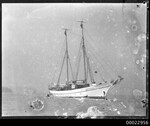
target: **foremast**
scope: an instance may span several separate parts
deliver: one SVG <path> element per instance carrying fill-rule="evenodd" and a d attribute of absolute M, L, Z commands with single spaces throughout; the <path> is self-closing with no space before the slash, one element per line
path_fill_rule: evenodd
<path fill-rule="evenodd" d="M 67 35 L 67 31 L 70 29 L 64 28 L 63 28 L 65 36 L 66 44 L 66 48 L 65 55 L 64 55 L 62 64 L 61 69 L 59 75 L 58 82 L 57 80 L 57 85 L 58 87 L 59 83 L 62 71 L 65 59 L 66 59 L 66 65 L 67 69 L 66 73 L 67 75 L 67 79 L 66 83 L 68 86 L 69 82 L 69 63 L 70 65 L 70 66 L 72 74 L 73 79 L 74 79 L 72 69 L 70 60 L 68 50 L 68 44 Z"/>

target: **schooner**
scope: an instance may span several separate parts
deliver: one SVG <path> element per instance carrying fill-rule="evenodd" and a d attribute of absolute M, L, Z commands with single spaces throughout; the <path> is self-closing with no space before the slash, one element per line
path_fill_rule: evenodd
<path fill-rule="evenodd" d="M 79 52 L 82 52 L 83 56 L 82 55 L 83 61 L 83 68 L 84 78 L 80 80 L 78 78 L 79 69 L 81 58 L 81 54 L 78 61 L 77 72 L 76 70 L 76 74 L 75 78 L 72 71 L 72 73 L 72 79 L 69 78 L 69 65 L 71 69 L 71 72 L 72 70 L 71 63 L 69 55 L 68 47 L 67 32 L 70 29 L 64 29 L 64 33 L 66 41 L 66 46 L 65 55 L 64 55 L 60 71 L 57 83 L 56 85 L 52 87 L 52 86 L 49 87 L 49 91 L 48 95 L 59 97 L 78 98 L 85 98 L 83 97 L 90 98 L 105 98 L 109 89 L 116 84 L 117 84 L 123 80 L 123 78 L 119 75 L 116 79 L 109 82 L 104 80 L 101 82 L 95 82 L 91 66 L 90 65 L 90 58 L 88 55 L 85 44 L 84 32 L 84 28 L 83 23 L 86 23 L 83 21 L 79 21 L 82 32 L 82 36 L 80 45 Z M 64 63 L 66 60 L 66 74 L 67 80 L 66 78 L 66 83 L 63 85 L 60 84 L 60 80 Z M 88 75 L 90 78 L 90 82 L 88 82 Z M 96 70 L 95 72 L 97 72 Z"/>

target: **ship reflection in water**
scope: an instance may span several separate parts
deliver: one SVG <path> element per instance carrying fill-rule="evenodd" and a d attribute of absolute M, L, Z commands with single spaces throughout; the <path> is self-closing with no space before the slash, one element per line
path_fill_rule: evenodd
<path fill-rule="evenodd" d="M 116 98 L 110 99 L 99 99 L 79 98 L 64 98 L 54 97 L 52 96 L 48 97 L 44 94 L 40 93 L 38 93 L 33 89 L 28 88 L 30 89 L 21 89 L 25 91 L 21 91 L 24 93 L 13 93 L 12 89 L 8 89 L 11 91 L 3 91 L 2 108 L 2 116 L 57 116 L 55 117 L 60 116 L 66 117 L 75 116 L 75 118 L 104 118 L 108 116 L 145 116 L 146 114 L 146 107 L 146 103 L 144 103 L 141 99 L 141 108 L 137 103 L 133 104 L 128 104 Z"/>

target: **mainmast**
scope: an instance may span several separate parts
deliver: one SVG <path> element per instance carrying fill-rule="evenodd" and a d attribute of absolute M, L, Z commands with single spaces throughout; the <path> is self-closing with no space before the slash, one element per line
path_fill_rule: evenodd
<path fill-rule="evenodd" d="M 61 69 L 58 80 L 57 85 L 59 85 L 60 77 L 62 72 L 63 64 L 64 66 L 65 57 L 66 59 L 67 73 L 66 71 L 67 75 L 67 79 L 66 84 L 70 83 L 69 82 L 69 60 L 68 47 L 67 35 L 67 31 L 70 29 L 64 28 L 63 28 L 66 40 L 66 49 L 65 53 L 62 64 Z M 70 66 L 71 68 L 71 63 Z"/>
<path fill-rule="evenodd" d="M 86 70 L 87 72 L 86 67 L 86 53 L 85 48 L 84 37 L 83 24 L 84 23 L 86 22 L 83 21 L 77 21 L 81 23 L 80 26 L 82 30 L 82 46 L 83 52 L 83 56 L 84 70 L 84 75 L 85 83 L 87 83 L 87 74 Z"/>

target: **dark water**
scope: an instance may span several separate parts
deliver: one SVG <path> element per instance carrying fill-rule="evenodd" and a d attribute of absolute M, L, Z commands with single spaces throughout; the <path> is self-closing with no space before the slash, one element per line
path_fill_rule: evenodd
<path fill-rule="evenodd" d="M 76 116 L 79 118 L 92 117 L 99 116 L 103 117 L 108 116 L 145 116 L 146 114 L 146 108 L 143 108 L 141 103 L 132 102 L 132 104 L 127 104 L 124 102 L 116 98 L 112 99 L 105 99 L 107 100 L 101 99 L 80 99 L 66 98 L 46 97 L 46 93 L 38 93 L 32 89 L 23 89 L 25 90 L 21 93 L 13 93 L 13 91 L 3 91 L 2 96 L 2 116 Z M 44 104 L 43 108 L 40 110 L 36 110 L 31 107 L 31 103 L 36 100 L 36 99 L 41 100 Z"/>

